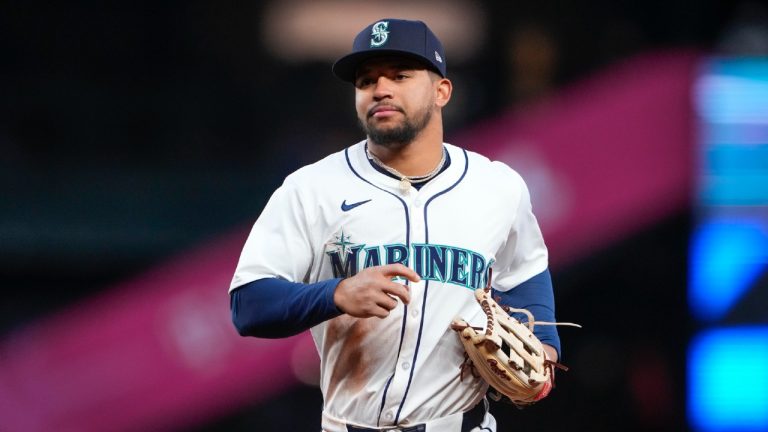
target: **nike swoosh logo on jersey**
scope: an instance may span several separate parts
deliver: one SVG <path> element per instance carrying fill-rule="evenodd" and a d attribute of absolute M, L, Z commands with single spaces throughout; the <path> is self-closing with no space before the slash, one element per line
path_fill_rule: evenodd
<path fill-rule="evenodd" d="M 373 199 L 370 199 L 362 201 L 356 203 L 348 204 L 346 204 L 346 200 L 343 201 L 341 205 L 341 210 L 345 212 L 346 212 L 366 203 L 370 202 Z"/>

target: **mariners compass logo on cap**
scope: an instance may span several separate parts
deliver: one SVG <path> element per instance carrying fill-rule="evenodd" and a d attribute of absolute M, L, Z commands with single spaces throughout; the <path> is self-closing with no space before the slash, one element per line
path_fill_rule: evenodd
<path fill-rule="evenodd" d="M 371 34 L 370 47 L 379 47 L 385 44 L 388 38 L 389 31 L 387 31 L 388 25 L 389 25 L 388 21 L 380 21 L 372 25 L 371 30 Z"/>

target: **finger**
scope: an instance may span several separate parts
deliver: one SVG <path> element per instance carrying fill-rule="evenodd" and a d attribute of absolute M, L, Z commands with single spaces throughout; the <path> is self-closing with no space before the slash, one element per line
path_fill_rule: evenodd
<path fill-rule="evenodd" d="M 389 295 L 382 293 L 376 301 L 377 305 L 389 311 L 393 310 L 397 306 L 398 302 L 397 299 Z"/>
<path fill-rule="evenodd" d="M 420 278 L 418 274 L 413 270 L 401 264 L 398 263 L 394 264 L 389 264 L 381 267 L 381 270 L 384 275 L 390 277 L 397 276 L 401 276 L 413 282 L 419 282 Z"/>
<path fill-rule="evenodd" d="M 385 318 L 389 315 L 390 311 L 390 310 L 384 308 L 379 306 L 375 306 L 377 307 L 372 308 L 370 312 L 369 311 L 370 316 L 374 316 L 380 318 Z"/>
<path fill-rule="evenodd" d="M 394 282 L 390 282 L 382 288 L 385 293 L 398 297 L 405 304 L 409 304 L 410 300 L 410 293 L 407 287 L 402 284 Z"/>

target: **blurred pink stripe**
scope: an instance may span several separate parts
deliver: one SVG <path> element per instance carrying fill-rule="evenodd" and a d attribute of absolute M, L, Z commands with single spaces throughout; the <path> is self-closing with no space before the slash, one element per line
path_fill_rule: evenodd
<path fill-rule="evenodd" d="M 672 213 L 686 208 L 690 202 L 693 161 L 693 129 L 690 91 L 692 76 L 700 55 L 690 51 L 674 51 L 643 55 L 621 63 L 560 93 L 556 97 L 534 106 L 512 111 L 463 132 L 454 140 L 457 144 L 471 148 L 507 163 L 522 174 L 532 191 L 534 208 L 545 235 L 553 263 L 557 265 L 587 254 Z"/>
<path fill-rule="evenodd" d="M 8 337 L 0 348 L 0 431 L 60 431 L 159 430 L 191 424 L 237 408 L 246 401 L 259 401 L 295 383 L 289 360 L 292 347 L 307 334 L 281 341 L 239 337 L 230 320 L 227 290 L 246 232 L 239 232 L 234 235 L 182 257 L 134 280 L 121 284 L 106 293 Z"/>

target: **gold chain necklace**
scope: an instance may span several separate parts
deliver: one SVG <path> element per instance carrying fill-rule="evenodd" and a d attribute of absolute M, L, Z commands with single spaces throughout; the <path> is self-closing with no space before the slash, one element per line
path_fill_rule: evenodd
<path fill-rule="evenodd" d="M 442 169 L 446 160 L 446 152 L 443 148 L 441 159 L 435 168 L 426 175 L 406 176 L 395 169 L 385 164 L 376 156 L 371 152 L 366 145 L 366 151 L 368 158 L 381 168 L 400 179 L 399 188 L 402 194 L 408 194 L 412 183 L 425 182 L 436 176 Z"/>

